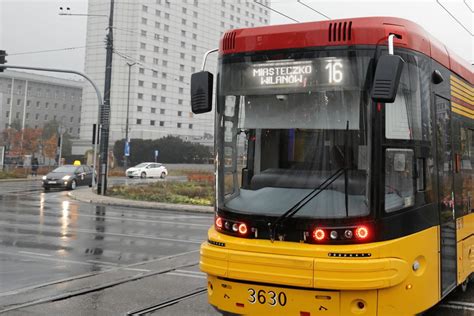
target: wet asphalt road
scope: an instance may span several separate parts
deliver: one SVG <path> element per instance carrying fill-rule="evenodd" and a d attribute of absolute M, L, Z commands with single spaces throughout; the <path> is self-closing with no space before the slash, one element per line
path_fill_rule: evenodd
<path fill-rule="evenodd" d="M 161 307 L 150 314 L 157 315 L 218 315 L 207 305 L 205 293 L 199 292 L 206 284 L 205 277 L 198 269 L 199 244 L 206 238 L 206 232 L 212 221 L 211 214 L 176 213 L 163 211 L 98 206 L 70 200 L 64 191 L 43 192 L 38 181 L 0 182 L 0 312 L 11 315 L 123 315 L 128 311 L 135 311 L 162 303 Z M 465 293 L 455 292 L 427 314 L 430 316 L 450 315 L 455 316 L 474 315 L 474 285 Z"/>

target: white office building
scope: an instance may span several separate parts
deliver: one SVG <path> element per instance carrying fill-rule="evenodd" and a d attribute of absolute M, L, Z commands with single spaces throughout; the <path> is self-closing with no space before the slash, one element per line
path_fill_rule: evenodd
<path fill-rule="evenodd" d="M 110 144 L 125 138 L 126 126 L 129 73 L 130 67 L 129 138 L 154 139 L 170 135 L 178 136 L 186 140 L 212 144 L 213 124 L 213 114 L 194 116 L 190 109 L 190 78 L 192 73 L 200 70 L 203 55 L 208 50 L 218 47 L 219 39 L 226 30 L 235 28 L 259 26 L 269 24 L 270 13 L 269 9 L 250 0 L 115 0 L 114 13 L 114 48 L 111 97 L 111 111 Z M 89 0 L 86 51 L 85 71 L 103 90 L 105 71 L 105 47 L 104 40 L 107 27 L 110 1 L 100 0 Z M 81 154 L 91 148 L 92 126 L 98 119 L 98 105 L 96 94 L 90 86 L 83 91 L 83 102 L 81 118 L 80 139 L 73 147 L 73 154 Z M 208 70 L 215 72 L 217 60 L 215 53 L 208 61 Z M 270 1 L 262 0 L 263 5 L 270 5 Z"/>

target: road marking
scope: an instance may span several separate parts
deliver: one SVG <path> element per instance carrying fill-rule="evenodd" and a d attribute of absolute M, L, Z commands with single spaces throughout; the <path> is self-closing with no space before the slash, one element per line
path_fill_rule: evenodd
<path fill-rule="evenodd" d="M 174 225 L 179 226 L 177 225 L 191 226 L 202 227 L 208 229 L 212 224 L 212 220 L 210 220 L 209 224 L 187 223 L 188 222 L 165 221 L 158 220 L 142 219 L 122 217 L 112 216 L 94 215 L 81 213 L 78 217 L 87 217 L 101 219 L 123 221 L 141 222 L 152 223 L 167 224 Z M 57 215 L 57 212 L 43 211 L 43 215 L 49 214 L 53 215 Z M 26 215 L 22 214 L 14 214 L 15 216 L 22 215 L 26 217 L 33 216 L 30 214 Z M 186 217 L 171 217 L 170 219 L 176 218 L 179 219 L 189 219 Z"/>
<path fill-rule="evenodd" d="M 130 271 L 145 272 L 149 272 L 153 270 L 150 270 L 146 269 L 132 268 L 123 268 L 121 269 Z"/>
<path fill-rule="evenodd" d="M 119 264 L 111 262 L 104 261 L 94 260 L 87 260 L 87 262 L 98 264 L 109 265 L 116 266 L 120 265 Z"/>
<path fill-rule="evenodd" d="M 18 253 L 33 255 L 38 256 L 49 257 L 53 256 L 48 254 L 39 253 L 24 251 L 19 251 Z"/>
<path fill-rule="evenodd" d="M 169 272 L 169 273 L 164 274 L 167 275 L 179 276 L 191 278 L 203 279 L 207 279 L 207 277 L 205 276 L 201 276 L 188 274 L 182 273 L 173 272 Z"/>
<path fill-rule="evenodd" d="M 473 307 L 474 309 L 474 303 L 465 302 L 461 301 L 448 301 L 447 304 L 452 304 L 466 306 Z"/>
<path fill-rule="evenodd" d="M 118 233 L 108 232 L 97 232 L 96 230 L 78 229 L 68 228 L 68 232 L 86 233 L 90 234 L 99 235 L 105 235 L 125 237 L 134 238 L 140 238 L 145 239 L 165 241 L 174 242 L 178 242 L 196 244 L 200 245 L 204 240 L 195 240 L 175 239 L 162 237 L 158 237 L 145 235 L 135 235 Z M 34 230 L 38 230 L 37 225 L 29 225 L 15 224 L 14 227 L 16 227 Z M 42 231 L 57 232 L 57 229 L 53 229 L 47 228 L 42 227 Z M 9 223 L 0 223 L 0 226 L 5 226 L 10 227 L 13 226 Z"/>
<path fill-rule="evenodd" d="M 182 273 L 194 274 L 195 275 L 205 276 L 206 274 L 202 272 L 198 271 L 182 270 L 175 270 L 175 272 Z"/>
<path fill-rule="evenodd" d="M 459 310 L 463 310 L 474 311 L 474 308 L 466 306 L 450 304 L 442 304 L 437 306 L 440 306 L 438 307 L 454 309 Z"/>

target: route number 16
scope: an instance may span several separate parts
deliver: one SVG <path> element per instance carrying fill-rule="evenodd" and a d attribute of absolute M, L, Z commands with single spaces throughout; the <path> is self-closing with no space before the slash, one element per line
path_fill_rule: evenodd
<path fill-rule="evenodd" d="M 342 70 L 343 66 L 341 62 L 329 60 L 325 68 L 326 69 L 328 70 L 329 79 L 329 83 L 340 83 L 343 79 L 343 74 Z"/>

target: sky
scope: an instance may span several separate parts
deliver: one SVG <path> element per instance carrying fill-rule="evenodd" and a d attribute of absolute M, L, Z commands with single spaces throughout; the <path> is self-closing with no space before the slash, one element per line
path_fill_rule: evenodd
<path fill-rule="evenodd" d="M 0 49 L 6 50 L 9 55 L 7 59 L 9 64 L 72 69 L 84 71 L 84 59 L 87 18 L 78 16 L 59 16 L 59 7 L 70 7 L 72 13 L 87 13 L 87 0 L 0 0 Z M 333 0 L 329 1 L 317 0 L 299 0 L 308 6 L 303 5 L 296 0 L 272 0 L 272 8 L 301 22 L 327 19 L 309 8 L 316 10 L 333 19 L 367 16 L 394 16 L 409 19 L 419 24 L 445 44 L 456 53 L 471 63 L 474 63 L 474 26 L 473 17 L 474 0 L 380 0 L 376 1 L 358 0 Z M 272 12 L 271 24 L 296 23 L 275 12 Z M 41 52 L 45 50 L 71 48 L 71 49 L 53 52 Z M 221 1 L 219 0 L 199 0 L 203 1 Z M 456 21 L 450 14 L 454 16 L 461 24 Z M 73 78 L 72 74 L 65 77 Z M 237 0 L 225 0 L 231 2 Z"/>

